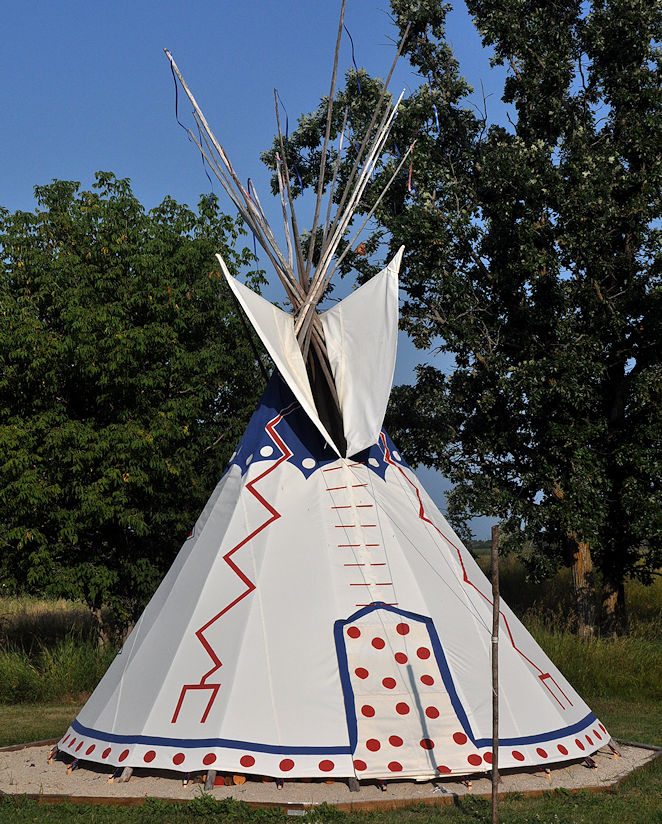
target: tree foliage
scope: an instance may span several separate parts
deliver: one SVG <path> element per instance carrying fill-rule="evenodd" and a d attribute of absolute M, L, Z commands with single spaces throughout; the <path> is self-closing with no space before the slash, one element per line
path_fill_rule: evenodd
<path fill-rule="evenodd" d="M 508 70 L 502 96 L 510 111 L 508 124 L 489 122 L 489 100 L 477 108 L 445 37 L 445 19 L 450 7 L 431 0 L 392 0 L 393 16 L 402 33 L 410 25 L 404 52 L 424 81 L 401 108 L 390 158 L 372 190 L 378 193 L 400 149 L 417 139 L 410 186 L 404 173 L 382 205 L 368 251 L 404 244 L 402 324 L 417 346 L 453 356 L 454 370 L 446 375 L 433 361 L 418 370 L 416 386 L 397 388 L 392 398 L 390 424 L 410 460 L 440 469 L 455 483 L 449 504 L 456 521 L 478 513 L 500 517 L 511 544 L 535 546 L 527 561 L 538 575 L 572 562 L 579 546 L 587 543 L 604 579 L 606 614 L 623 625 L 623 582 L 628 575 L 648 582 L 662 563 L 662 286 L 661 276 L 662 159 L 661 16 L 659 4 L 635 0 L 553 0 L 469 0 L 467 6 L 494 61 Z M 314 156 L 312 133 L 322 125 L 324 102 L 291 140 L 291 162 L 306 182 Z M 337 132 L 347 105 L 357 141 L 366 124 L 354 102 L 374 87 L 351 71 L 333 118 Z M 355 257 L 351 260 L 365 276 L 372 270 L 368 261 Z"/>
<path fill-rule="evenodd" d="M 262 381 L 254 355 L 212 257 L 219 249 L 234 266 L 250 263 L 250 254 L 231 251 L 240 236 L 236 222 L 219 212 L 215 198 L 201 199 L 198 215 L 169 198 L 147 213 L 133 195 L 128 181 L 100 172 L 92 191 L 80 191 L 77 183 L 58 181 L 35 189 L 38 208 L 34 213 L 0 211 L 0 513 L 1 579 L 7 585 L 30 591 L 85 599 L 95 610 L 109 604 L 128 616 L 142 605 L 166 570 L 222 472 L 253 408 Z"/>

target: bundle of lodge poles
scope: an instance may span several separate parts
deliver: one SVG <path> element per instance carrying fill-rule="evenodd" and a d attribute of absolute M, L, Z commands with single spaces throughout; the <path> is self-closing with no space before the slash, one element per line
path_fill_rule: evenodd
<path fill-rule="evenodd" d="M 340 420 L 338 396 L 329 364 L 322 325 L 316 310 L 333 276 L 353 246 L 412 152 L 415 140 L 402 155 L 393 172 L 364 219 L 349 241 L 346 237 L 363 194 L 377 167 L 389 137 L 404 91 L 393 105 L 388 92 L 388 87 L 408 34 L 409 26 L 405 30 L 368 126 L 358 147 L 342 191 L 337 198 L 338 174 L 348 125 L 348 109 L 344 114 L 338 145 L 327 186 L 327 161 L 333 118 L 339 53 L 344 21 L 346 0 L 342 0 L 327 107 L 325 134 L 320 161 L 314 216 L 305 257 L 298 227 L 286 150 L 286 140 L 281 130 L 278 95 L 274 89 L 274 96 L 279 153 L 274 156 L 286 245 L 285 255 L 280 249 L 251 180 L 243 186 L 224 149 L 215 136 L 170 52 L 164 49 L 174 76 L 178 79 L 192 106 L 200 139 L 188 127 L 187 132 L 256 239 L 260 243 L 283 286 L 293 309 L 294 329 L 308 372 L 318 408 L 330 405 L 335 409 L 335 419 Z M 498 631 L 499 624 L 498 543 L 498 526 L 492 532 L 493 619 L 492 638 L 493 746 L 492 782 L 492 821 L 497 822 L 498 786 Z M 316 266 L 312 269 L 319 228 L 321 233 Z M 326 190 L 327 203 L 324 224 L 319 224 Z M 329 431 L 336 441 L 344 439 L 334 426 Z M 224 259 L 216 255 L 224 273 L 229 274 Z"/>
<path fill-rule="evenodd" d="M 190 128 L 186 131 L 265 252 L 284 288 L 295 318 L 294 329 L 309 375 L 312 369 L 316 384 L 321 380 L 334 405 L 338 406 L 337 393 L 329 366 L 322 327 L 316 308 L 336 271 L 350 251 L 413 150 L 413 143 L 402 155 L 391 176 L 351 239 L 346 240 L 356 209 L 382 155 L 404 93 L 392 104 L 388 91 L 388 86 L 405 42 L 408 30 L 404 34 L 368 126 L 365 132 L 339 198 L 336 189 L 348 118 L 345 112 L 334 163 L 328 180 L 327 158 L 332 125 L 340 44 L 344 22 L 345 0 L 343 0 L 336 42 L 330 92 L 328 98 L 326 125 L 320 161 L 314 219 L 305 256 L 302 246 L 295 210 L 286 150 L 286 140 L 282 134 L 276 89 L 274 95 L 280 152 L 276 154 L 276 171 L 283 217 L 286 252 L 281 251 L 266 217 L 256 190 L 249 178 L 244 188 L 223 147 L 215 136 L 170 52 L 164 49 L 173 71 L 191 103 L 199 137 Z M 320 226 L 320 220 L 325 189 L 327 198 L 326 219 Z M 313 263 L 320 229 L 321 233 L 315 269 Z M 333 206 L 337 199 L 337 206 L 333 215 Z"/>

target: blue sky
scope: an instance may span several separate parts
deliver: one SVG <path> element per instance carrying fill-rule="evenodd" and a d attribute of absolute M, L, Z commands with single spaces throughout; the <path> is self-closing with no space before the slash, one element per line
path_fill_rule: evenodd
<path fill-rule="evenodd" d="M 268 172 L 259 161 L 260 152 L 269 146 L 274 132 L 273 88 L 277 88 L 293 125 L 298 114 L 315 109 L 321 95 L 328 92 L 340 3 L 333 0 L 245 0 L 231 3 L 224 0 L 158 0 L 25 0 L 4 4 L 0 34 L 0 109 L 3 113 L 0 134 L 0 205 L 11 210 L 34 208 L 33 187 L 57 178 L 79 181 L 88 188 L 99 168 L 131 179 L 134 193 L 148 209 L 168 195 L 192 205 L 210 188 L 197 152 L 175 120 L 173 82 L 163 48 L 169 48 L 242 179 L 251 176 L 264 202 L 269 199 Z M 394 56 L 396 31 L 389 17 L 387 0 L 348 0 L 345 22 L 353 39 L 357 65 L 384 77 Z M 487 95 L 491 119 L 503 117 L 500 96 L 503 72 L 493 69 L 462 3 L 457 3 L 448 18 L 447 33 L 463 73 L 477 90 L 474 102 L 481 105 L 483 92 Z M 396 381 L 411 381 L 413 365 L 423 357 L 402 339 Z M 403 62 L 391 86 L 395 92 L 420 85 L 421 80 Z M 439 503 L 444 483 L 435 473 L 420 472 L 425 484 Z M 343 36 L 339 70 L 344 71 L 353 65 L 349 37 Z M 474 526 L 478 537 L 487 537 L 488 523 L 484 518 Z M 180 118 L 190 125 L 189 108 L 180 95 Z"/>

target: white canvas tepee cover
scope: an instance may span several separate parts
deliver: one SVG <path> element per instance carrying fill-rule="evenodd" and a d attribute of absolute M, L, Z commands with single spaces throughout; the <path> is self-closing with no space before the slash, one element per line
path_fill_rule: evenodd
<path fill-rule="evenodd" d="M 491 594 L 487 580 L 380 426 L 393 373 L 397 319 L 397 265 L 389 268 L 322 317 L 350 453 L 341 457 L 317 418 L 303 363 L 292 357 L 291 318 L 274 314 L 264 300 L 239 288 L 252 321 L 284 374 L 275 372 L 227 469 L 172 566 L 114 662 L 58 746 L 76 757 L 113 765 L 194 771 L 208 769 L 283 777 L 426 777 L 488 770 L 491 762 Z M 610 735 L 509 609 L 501 605 L 499 767 L 546 764 L 586 756 L 607 743 Z"/>

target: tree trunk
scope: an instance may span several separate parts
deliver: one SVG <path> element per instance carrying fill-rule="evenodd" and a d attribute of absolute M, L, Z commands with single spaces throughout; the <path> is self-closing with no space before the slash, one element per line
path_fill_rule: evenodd
<path fill-rule="evenodd" d="M 591 638 L 595 633 L 595 587 L 593 567 L 588 542 L 578 542 L 576 551 L 573 556 L 572 575 L 576 604 L 576 609 L 578 624 L 578 636 L 583 639 Z"/>
<path fill-rule="evenodd" d="M 623 581 L 615 584 L 605 579 L 603 586 L 603 594 L 601 618 L 601 630 L 604 635 L 608 635 L 614 637 L 621 635 L 627 632 L 628 626 L 624 587 Z"/>
<path fill-rule="evenodd" d="M 96 625 L 97 639 L 99 647 L 105 647 L 110 641 L 110 633 L 108 625 L 103 614 L 103 608 L 92 608 L 91 611 Z"/>

